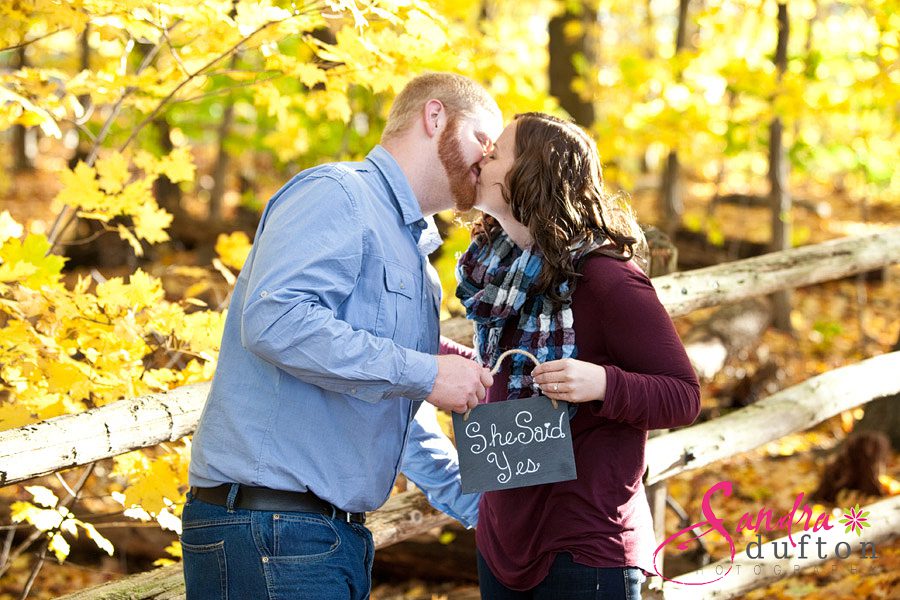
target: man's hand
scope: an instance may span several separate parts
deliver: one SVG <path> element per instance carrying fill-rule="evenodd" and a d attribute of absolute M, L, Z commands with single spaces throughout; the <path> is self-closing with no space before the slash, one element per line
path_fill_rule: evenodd
<path fill-rule="evenodd" d="M 485 398 L 486 388 L 493 384 L 493 378 L 489 370 L 466 358 L 453 354 L 437 356 L 438 373 L 432 392 L 425 400 L 436 407 L 459 413 L 463 413 L 474 407 Z"/>

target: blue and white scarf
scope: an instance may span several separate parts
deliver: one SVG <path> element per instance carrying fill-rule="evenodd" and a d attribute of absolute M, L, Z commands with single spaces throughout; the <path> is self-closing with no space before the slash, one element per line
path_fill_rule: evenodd
<path fill-rule="evenodd" d="M 476 240 L 459 259 L 456 272 L 458 283 L 456 294 L 466 309 L 467 318 L 475 322 L 474 344 L 479 362 L 484 366 L 492 368 L 498 356 L 508 348 L 500 348 L 500 339 L 505 326 L 510 319 L 517 319 L 514 347 L 531 352 L 541 363 L 564 358 L 574 358 L 577 354 L 568 282 L 558 287 L 558 294 L 567 300 L 560 306 L 554 307 L 554 303 L 543 294 L 534 293 L 543 263 L 541 253 L 519 248 L 503 231 L 491 242 Z M 530 374 L 534 365 L 527 357 L 517 354 L 512 356 L 508 388 L 508 400 L 539 395 L 540 391 Z M 593 248 L 575 252 L 573 258 L 579 259 Z"/>

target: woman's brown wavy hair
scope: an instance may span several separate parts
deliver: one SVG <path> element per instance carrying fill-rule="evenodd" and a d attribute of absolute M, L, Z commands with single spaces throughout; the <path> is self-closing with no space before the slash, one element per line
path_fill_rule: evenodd
<path fill-rule="evenodd" d="M 543 254 L 544 263 L 538 283 L 537 293 L 546 293 L 551 300 L 558 303 L 565 300 L 558 292 L 559 286 L 567 280 L 570 290 L 574 290 L 579 265 L 573 263 L 573 253 L 595 242 L 602 245 L 589 254 L 602 254 L 624 261 L 635 259 L 642 268 L 647 244 L 626 198 L 608 193 L 604 188 L 599 156 L 594 141 L 576 124 L 542 113 L 516 114 L 515 156 L 513 164 L 506 176 L 502 194 L 514 217 L 528 228 L 537 249 Z M 493 240 L 502 228 L 495 219 L 486 214 L 474 225 L 473 234 Z"/>

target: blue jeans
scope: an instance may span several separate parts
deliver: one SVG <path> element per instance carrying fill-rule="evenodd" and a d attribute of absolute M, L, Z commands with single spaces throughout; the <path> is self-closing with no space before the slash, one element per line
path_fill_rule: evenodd
<path fill-rule="evenodd" d="M 274 512 L 238 509 L 231 509 L 194 499 L 189 492 L 182 516 L 183 530 L 181 538 L 187 600 L 260 600 L 309 599 L 360 600 L 369 598 L 374 547 L 372 535 L 365 526 L 346 522 L 316 513 L 296 512 Z"/>
<path fill-rule="evenodd" d="M 635 567 L 615 568 L 599 568 L 582 565 L 574 562 L 571 554 L 562 552 L 557 555 L 547 576 L 535 587 L 527 591 L 517 591 L 507 588 L 495 577 L 479 552 L 477 556 L 480 591 L 483 600 L 640 600 L 641 586 L 645 578 L 641 570 Z"/>

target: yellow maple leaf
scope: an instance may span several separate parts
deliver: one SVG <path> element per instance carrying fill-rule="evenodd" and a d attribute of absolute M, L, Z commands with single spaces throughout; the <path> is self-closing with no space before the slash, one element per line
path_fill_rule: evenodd
<path fill-rule="evenodd" d="M 173 183 L 189 181 L 193 181 L 195 172 L 195 166 L 190 151 L 187 147 L 182 147 L 174 150 L 168 155 L 160 159 L 157 163 L 156 172 L 162 175 L 166 175 Z"/>
<path fill-rule="evenodd" d="M 106 195 L 100 190 L 100 183 L 96 177 L 96 170 L 80 161 L 74 169 L 66 169 L 60 173 L 60 180 L 62 188 L 54 200 L 54 204 L 62 204 L 92 212 L 103 213 L 107 208 Z"/>
<path fill-rule="evenodd" d="M 216 240 L 215 249 L 222 263 L 237 270 L 242 268 L 251 250 L 251 242 L 247 234 L 242 231 L 237 231 L 230 234 L 220 234 Z"/>
<path fill-rule="evenodd" d="M 314 63 L 305 62 L 294 65 L 292 69 L 294 75 L 306 86 L 311 88 L 317 84 L 326 82 L 327 78 L 325 71 L 317 67 Z"/>
<path fill-rule="evenodd" d="M 128 283 L 124 289 L 124 294 L 129 304 L 129 306 L 137 310 L 155 305 L 163 299 L 164 295 L 161 281 L 140 269 L 130 275 Z"/>
<path fill-rule="evenodd" d="M 157 159 L 149 151 L 141 150 L 134 155 L 133 160 L 135 165 L 147 174 L 156 174 L 156 169 Z"/>
<path fill-rule="evenodd" d="M 152 191 L 152 187 L 155 176 L 141 177 L 125 186 L 119 194 L 110 198 L 110 212 L 117 214 L 134 214 L 141 211 L 142 207 L 149 205 L 156 207 L 156 201 Z"/>
<path fill-rule="evenodd" d="M 178 339 L 188 343 L 197 355 L 208 360 L 215 360 L 211 352 L 218 352 L 224 326 L 225 314 L 215 311 L 199 311 L 185 315 L 174 331 Z"/>
<path fill-rule="evenodd" d="M 4 210 L 0 215 L 0 244 L 4 243 L 11 238 L 19 238 L 23 233 L 23 226 L 14 220 L 11 216 L 8 210 Z"/>
<path fill-rule="evenodd" d="M 38 267 L 30 263 L 23 262 L 19 262 L 14 264 L 5 263 L 0 266 L 0 283 L 10 282 L 23 281 L 38 272 Z M 4 291 L 9 287 L 4 285 L 0 285 L 0 290 Z"/>
<path fill-rule="evenodd" d="M 125 283 L 123 277 L 112 277 L 97 285 L 96 290 L 96 296 L 99 307 L 103 309 L 108 314 L 116 314 L 120 311 L 129 308 L 125 292 Z"/>
<path fill-rule="evenodd" d="M 25 269 L 19 268 L 19 273 L 29 272 L 27 276 L 23 276 L 18 280 L 22 285 L 35 289 L 47 284 L 53 284 L 59 281 L 61 271 L 66 259 L 60 256 L 47 254 L 50 249 L 50 243 L 44 235 L 30 234 L 23 240 L 12 238 L 6 241 L 0 249 L 0 259 L 6 265 L 10 265 L 10 269 L 15 269 L 16 264 L 21 263 L 33 266 L 34 269 Z"/>
<path fill-rule="evenodd" d="M 50 362 L 46 369 L 48 384 L 48 390 L 52 393 L 65 393 L 72 388 L 75 384 L 83 381 L 86 377 L 77 366 L 71 363 L 61 362 Z"/>
<path fill-rule="evenodd" d="M 133 215 L 135 236 L 152 244 L 162 242 L 168 240 L 169 236 L 165 229 L 171 224 L 173 218 L 172 215 L 159 207 L 154 202 L 141 205 Z"/>
<path fill-rule="evenodd" d="M 108 193 L 113 194 L 119 192 L 130 178 L 129 166 L 126 158 L 121 154 L 117 152 L 96 161 L 96 171 L 99 176 L 99 186 Z"/>
<path fill-rule="evenodd" d="M 31 410 L 19 403 L 6 403 L 0 405 L 0 430 L 6 430 L 16 428 L 36 422 L 37 419 Z"/>
<path fill-rule="evenodd" d="M 152 516 L 156 515 L 166 507 L 165 498 L 177 500 L 182 496 L 179 487 L 181 483 L 176 470 L 168 460 L 162 459 L 155 459 L 150 465 L 149 469 L 139 474 L 137 480 L 132 482 L 125 490 L 125 507 L 139 506 Z"/>

